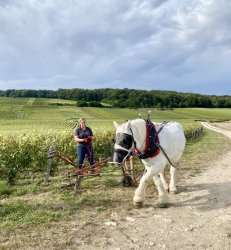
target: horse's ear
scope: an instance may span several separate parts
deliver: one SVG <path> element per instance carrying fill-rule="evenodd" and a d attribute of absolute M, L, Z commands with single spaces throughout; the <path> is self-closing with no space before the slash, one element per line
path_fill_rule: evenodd
<path fill-rule="evenodd" d="M 116 129 L 120 126 L 119 125 L 117 122 L 113 121 L 113 123 Z"/>
<path fill-rule="evenodd" d="M 131 125 L 131 121 L 129 119 L 126 124 L 126 127 L 125 127 L 128 131 L 130 129 Z"/>

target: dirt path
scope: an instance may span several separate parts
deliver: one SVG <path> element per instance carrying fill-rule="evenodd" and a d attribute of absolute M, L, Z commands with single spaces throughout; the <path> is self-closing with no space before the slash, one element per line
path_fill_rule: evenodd
<path fill-rule="evenodd" d="M 231 150 L 226 156 L 216 160 L 216 163 L 201 174 L 187 181 L 186 185 L 184 190 L 178 194 L 170 197 L 171 201 L 170 207 L 166 209 L 161 209 L 153 206 L 153 203 L 147 204 L 143 208 L 138 210 L 134 209 L 125 213 L 123 211 L 112 213 L 111 215 L 101 228 L 102 235 L 101 240 L 94 239 L 92 249 L 112 249 L 118 250 L 127 249 L 168 249 L 175 250 L 193 249 L 226 250 L 231 249 Z M 231 138 L 229 131 L 223 129 L 213 128 L 209 124 L 205 123 L 203 125 L 210 128 L 225 134 Z M 85 245 L 77 249 L 86 249 Z M 91 249 L 89 245 L 87 249 Z"/>
<path fill-rule="evenodd" d="M 210 123 L 205 122 L 201 122 L 203 126 L 207 128 L 215 131 L 226 135 L 227 136 L 231 139 L 231 132 L 230 128 L 231 124 L 230 126 L 231 123 L 230 122 L 228 123 L 223 123 L 223 124 L 219 126 L 219 123 L 215 123 L 215 126 L 210 124 Z"/>

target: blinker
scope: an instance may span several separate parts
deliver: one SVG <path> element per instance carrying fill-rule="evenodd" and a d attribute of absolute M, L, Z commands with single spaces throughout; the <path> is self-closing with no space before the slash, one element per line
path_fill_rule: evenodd
<path fill-rule="evenodd" d="M 122 147 L 128 150 L 132 147 L 133 138 L 132 135 L 131 135 L 124 133 L 117 133 L 115 139 L 116 144 L 117 144 Z"/>

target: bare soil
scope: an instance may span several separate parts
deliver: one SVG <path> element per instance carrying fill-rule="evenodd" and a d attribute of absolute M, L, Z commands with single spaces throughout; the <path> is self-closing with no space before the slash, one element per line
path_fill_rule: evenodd
<path fill-rule="evenodd" d="M 231 248 L 231 160 L 230 135 L 231 127 L 226 124 L 225 130 L 222 124 L 220 131 L 230 137 L 223 146 L 223 150 L 218 152 L 214 152 L 208 157 L 203 160 L 192 162 L 192 168 L 198 167 L 204 170 L 194 175 L 186 175 L 178 181 L 179 194 L 169 196 L 171 203 L 169 207 L 164 209 L 158 208 L 155 204 L 155 200 L 157 196 L 153 195 L 156 191 L 154 186 L 150 186 L 147 193 L 146 201 L 141 209 L 134 209 L 132 205 L 132 199 L 135 188 L 122 189 L 117 195 L 124 198 L 119 202 L 117 201 L 114 208 L 104 213 L 100 213 L 91 209 L 80 214 L 73 215 L 72 220 L 68 220 L 50 224 L 48 226 L 28 231 L 17 229 L 16 231 L 1 235 L 4 240 L 1 249 L 96 249 L 120 250 L 127 249 L 162 249 L 177 250 L 192 249 L 227 250 Z M 211 130 L 212 128 L 208 123 L 203 126 L 209 126 Z M 216 128 L 220 125 L 216 124 Z"/>
<path fill-rule="evenodd" d="M 227 121 L 225 122 L 221 122 L 223 123 L 219 122 L 214 123 L 210 124 L 216 127 L 228 130 L 231 130 L 231 121 Z"/>

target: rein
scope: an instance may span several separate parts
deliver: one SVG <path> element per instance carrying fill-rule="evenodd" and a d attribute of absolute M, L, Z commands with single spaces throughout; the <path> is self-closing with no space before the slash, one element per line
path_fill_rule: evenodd
<path fill-rule="evenodd" d="M 158 146 L 162 151 L 165 156 L 171 165 L 175 168 L 176 168 L 176 166 L 172 164 L 172 163 L 168 156 L 160 144 L 158 144 Z"/>

